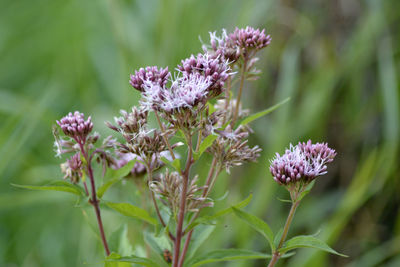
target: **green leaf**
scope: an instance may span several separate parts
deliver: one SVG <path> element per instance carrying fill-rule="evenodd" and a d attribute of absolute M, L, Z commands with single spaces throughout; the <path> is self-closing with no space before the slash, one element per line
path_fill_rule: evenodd
<path fill-rule="evenodd" d="M 242 120 L 239 125 L 245 125 L 253 121 L 270 113 L 278 108 L 290 100 L 290 97 L 289 97 L 284 100 L 267 109 L 264 110 L 251 115 L 250 115 Z"/>
<path fill-rule="evenodd" d="M 144 238 L 147 244 L 156 252 L 161 255 L 165 249 L 171 250 L 171 246 L 168 240 L 165 236 L 162 236 L 158 237 L 151 233 L 146 231 L 145 233 L 144 231 Z"/>
<path fill-rule="evenodd" d="M 160 266 L 168 266 L 163 256 L 164 250 L 168 250 L 171 251 L 171 245 L 165 235 L 160 237 L 157 237 L 153 234 L 146 231 L 145 231 L 143 237 L 144 235 L 144 240 L 147 245 L 154 251 L 156 256 L 154 259 L 158 262 Z"/>
<path fill-rule="evenodd" d="M 128 229 L 127 224 L 124 224 L 111 234 L 109 240 L 108 238 L 108 243 L 111 251 L 118 253 L 120 255 L 132 255 L 133 253 L 133 249 L 128 238 Z"/>
<path fill-rule="evenodd" d="M 133 160 L 128 162 L 127 164 L 120 168 L 116 170 L 110 169 L 107 170 L 106 177 L 109 178 L 115 179 L 122 178 L 126 176 L 130 173 L 134 166 L 137 161 L 136 159 Z"/>
<path fill-rule="evenodd" d="M 145 221 L 153 225 L 157 225 L 157 220 L 150 216 L 149 213 L 145 210 L 129 203 L 121 203 L 105 202 L 105 204 L 109 207 L 122 214 L 126 216 L 138 219 Z"/>
<path fill-rule="evenodd" d="M 218 137 L 219 136 L 215 134 L 211 134 L 204 138 L 204 139 L 201 143 L 199 147 L 199 151 L 193 155 L 195 160 L 199 159 L 201 155 L 205 152 L 207 148 L 211 146 L 213 143 Z"/>
<path fill-rule="evenodd" d="M 102 198 L 102 197 L 104 194 L 111 186 L 120 181 L 122 181 L 123 177 L 124 176 L 118 178 L 114 178 L 108 181 L 98 188 L 97 193 L 98 198 Z"/>
<path fill-rule="evenodd" d="M 275 236 L 274 241 L 275 246 L 276 248 L 279 244 L 283 234 L 284 229 L 282 226 L 282 229 L 281 227 Z"/>
<path fill-rule="evenodd" d="M 221 249 L 206 253 L 206 254 L 194 259 L 190 261 L 187 265 L 192 267 L 196 267 L 204 264 L 224 261 L 228 261 L 244 259 L 264 259 L 271 258 L 271 255 L 252 251 L 239 249 Z"/>
<path fill-rule="evenodd" d="M 349 257 L 345 255 L 337 252 L 330 247 L 323 241 L 313 236 L 305 235 L 303 236 L 297 236 L 285 242 L 283 246 L 279 251 L 280 253 L 284 253 L 293 249 L 298 248 L 313 248 L 328 252 L 334 254 L 344 257 Z"/>
<path fill-rule="evenodd" d="M 313 187 L 315 183 L 315 180 L 314 180 L 308 184 L 303 192 L 302 192 L 297 200 L 297 201 L 301 201 L 311 190 Z"/>
<path fill-rule="evenodd" d="M 71 193 L 80 196 L 85 196 L 85 194 L 83 190 L 80 186 L 72 184 L 68 182 L 64 181 L 57 181 L 46 185 L 40 186 L 32 185 L 28 185 L 10 184 L 15 187 L 33 190 L 52 191 L 58 191 Z"/>
<path fill-rule="evenodd" d="M 220 211 L 211 216 L 210 215 L 210 219 L 215 219 L 222 216 L 230 213 L 233 212 L 233 207 L 239 209 L 246 207 L 250 202 L 253 196 L 251 193 L 247 198 L 240 202 L 235 205 Z"/>
<path fill-rule="evenodd" d="M 200 225 L 194 230 L 187 255 L 187 259 L 191 259 L 195 254 L 195 253 L 200 246 L 205 242 L 210 235 L 215 229 L 215 225 Z"/>
<path fill-rule="evenodd" d="M 252 198 L 252 194 L 250 194 L 247 198 L 235 205 L 231 207 L 224 209 L 214 214 L 215 215 L 201 217 L 199 218 L 191 224 L 189 225 L 187 229 L 188 231 L 192 229 L 196 226 L 200 224 L 212 224 L 214 220 L 218 219 L 220 217 L 228 214 L 232 212 L 234 212 L 233 211 L 232 207 L 235 207 L 239 209 L 242 208 L 246 207 L 250 202 Z"/>
<path fill-rule="evenodd" d="M 111 253 L 106 259 L 106 263 L 110 263 L 110 265 L 105 265 L 108 267 L 120 267 L 125 266 L 125 265 L 112 265 L 114 262 L 115 264 L 122 263 L 129 263 L 129 265 L 126 265 L 127 266 L 131 266 L 132 263 L 142 265 L 140 266 L 155 267 L 159 266 L 157 263 L 150 259 L 140 257 L 132 255 L 133 256 L 122 257 L 119 255 L 115 253 Z"/>
<path fill-rule="evenodd" d="M 278 200 L 284 203 L 292 203 L 292 200 L 278 198 L 277 196 L 277 200 Z"/>
<path fill-rule="evenodd" d="M 252 227 L 255 230 L 261 234 L 266 238 L 270 245 L 272 251 L 276 250 L 275 249 L 274 240 L 274 235 L 268 224 L 256 216 L 246 212 L 233 207 L 233 210 L 235 214 L 236 215 L 242 220 Z"/>
<path fill-rule="evenodd" d="M 174 158 L 176 159 L 172 161 L 169 160 L 165 157 L 161 157 L 161 160 L 167 165 L 171 167 L 177 171 L 179 172 L 181 171 L 181 167 L 180 160 L 178 158 Z"/>

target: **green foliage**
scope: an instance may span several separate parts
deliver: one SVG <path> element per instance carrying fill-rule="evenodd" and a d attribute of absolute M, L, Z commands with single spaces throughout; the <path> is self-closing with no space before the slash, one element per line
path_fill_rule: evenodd
<path fill-rule="evenodd" d="M 271 107 L 264 110 L 248 116 L 240 121 L 239 125 L 246 125 L 253 121 L 266 115 L 274 111 L 290 100 L 290 96 L 282 101 L 276 104 Z"/>
<path fill-rule="evenodd" d="M 133 256 L 122 257 L 115 253 L 112 253 L 111 255 L 106 258 L 106 263 L 105 267 L 125 267 L 130 266 L 133 264 L 137 264 L 141 266 L 151 267 L 155 267 L 159 266 L 156 262 L 150 259 L 145 258 L 141 257 Z"/>
<path fill-rule="evenodd" d="M 106 120 L 110 121 L 120 108 L 128 109 L 137 103 L 139 94 L 128 85 L 129 74 L 138 68 L 150 65 L 169 66 L 171 70 L 184 58 L 201 51 L 197 36 L 207 43 L 209 31 L 248 25 L 266 28 L 272 35 L 271 45 L 260 55 L 259 68 L 263 73 L 258 81 L 245 88 L 244 100 L 251 114 L 290 96 L 289 102 L 266 117 L 259 118 L 250 125 L 255 130 L 250 143 L 259 145 L 264 150 L 258 163 L 235 168 L 230 179 L 222 174 L 215 186 L 215 197 L 229 189 L 229 197 L 216 205 L 216 210 L 222 209 L 226 203 L 235 203 L 253 191 L 254 198 L 247 211 L 260 217 L 285 218 L 287 211 L 275 198 L 285 192 L 273 182 L 267 171 L 268 160 L 290 142 L 311 138 L 316 141 L 326 141 L 339 152 L 332 169 L 303 201 L 290 231 L 291 235 L 322 228 L 319 238 L 351 257 L 331 257 L 314 249 L 298 249 L 296 255 L 280 264 L 289 267 L 398 265 L 398 242 L 400 219 L 398 215 L 399 131 L 399 37 L 400 2 L 396 0 L 378 1 L 331 1 L 325 6 L 318 1 L 299 1 L 295 4 L 283 1 L 170 1 L 52 1 L 2 0 L 0 12 L 0 156 L 0 261 L 2 265 L 67 267 L 102 262 L 103 252 L 100 246 L 91 241 L 94 235 L 82 216 L 82 211 L 65 203 L 66 194 L 49 194 L 43 191 L 27 191 L 14 188 L 10 184 L 48 185 L 44 179 L 60 176 L 59 161 L 52 153 L 51 125 L 64 114 L 77 109 L 92 115 L 95 126 L 103 137 L 112 133 L 102 124 Z M 256 245 L 259 234 L 234 217 L 218 217 L 229 227 L 213 232 L 207 244 L 200 247 L 197 254 L 228 246 L 249 249 Z M 116 183 L 105 195 L 109 200 L 135 203 L 145 209 L 137 186 L 130 178 L 122 183 Z M 102 213 L 108 234 L 128 219 L 106 209 Z M 145 246 L 141 238 L 143 229 L 135 223 L 128 228 L 136 245 Z M 252 261 L 229 262 L 232 267 L 252 266 Z M 271 227 L 278 230 L 282 221 L 270 220 Z M 91 209 L 86 212 L 91 222 L 95 220 Z M 206 208 L 201 216 L 213 216 Z M 204 176 L 205 168 L 197 168 L 198 173 Z M 146 254 L 134 253 L 140 258 Z M 223 263 L 208 264 L 218 266 Z"/>
<path fill-rule="evenodd" d="M 112 209 L 126 216 L 142 220 L 149 223 L 153 225 L 157 225 L 157 220 L 149 215 L 149 213 L 145 210 L 129 203 L 121 203 L 105 202 L 106 205 Z"/>
<path fill-rule="evenodd" d="M 271 255 L 247 250 L 237 249 L 222 249 L 209 252 L 204 255 L 198 257 L 189 262 L 188 265 L 193 267 L 200 266 L 207 263 L 212 263 L 224 261 L 228 261 L 248 259 L 266 259 L 271 257 Z"/>
<path fill-rule="evenodd" d="M 324 242 L 311 235 L 305 235 L 301 236 L 297 236 L 291 239 L 286 241 L 283 246 L 279 251 L 281 253 L 285 253 L 296 248 L 312 248 L 328 252 L 337 255 L 344 257 L 348 257 L 345 255 L 337 252 L 331 248 Z"/>
<path fill-rule="evenodd" d="M 199 147 L 199 151 L 195 153 L 194 154 L 194 158 L 195 160 L 199 159 L 204 152 L 205 152 L 208 147 L 210 147 L 217 138 L 219 136 L 216 134 L 210 134 L 202 141 Z"/>
<path fill-rule="evenodd" d="M 225 215 L 232 213 L 234 207 L 239 209 L 247 206 L 250 202 L 253 197 L 251 193 L 247 198 L 237 204 L 233 206 L 219 211 L 212 215 L 209 215 L 203 216 L 199 218 L 191 224 L 189 225 L 187 229 L 190 230 L 192 229 L 199 224 L 211 224 L 215 223 L 215 220 Z"/>
<path fill-rule="evenodd" d="M 107 172 L 106 176 L 112 178 L 106 182 L 101 186 L 97 189 L 97 195 L 100 199 L 110 187 L 119 182 L 127 175 L 129 174 L 136 162 L 136 160 L 129 161 L 126 165 L 121 168 L 116 170 L 108 169 Z"/>
<path fill-rule="evenodd" d="M 162 157 L 161 160 L 168 166 L 172 167 L 172 169 L 174 169 L 179 172 L 181 171 L 181 164 L 179 158 L 175 158 L 175 159 L 171 161 L 164 157 Z"/>
<path fill-rule="evenodd" d="M 255 216 L 244 211 L 238 209 L 234 207 L 232 207 L 234 214 L 237 216 L 247 224 L 266 238 L 270 246 L 272 251 L 275 251 L 274 236 L 274 235 L 271 229 L 268 224 L 256 216 Z"/>
<path fill-rule="evenodd" d="M 80 196 L 85 196 L 85 193 L 81 187 L 77 185 L 75 185 L 65 181 L 55 181 L 42 186 L 30 185 L 24 185 L 12 184 L 12 186 L 20 188 L 28 189 L 32 190 L 51 191 L 55 191 L 66 192 L 74 194 Z"/>

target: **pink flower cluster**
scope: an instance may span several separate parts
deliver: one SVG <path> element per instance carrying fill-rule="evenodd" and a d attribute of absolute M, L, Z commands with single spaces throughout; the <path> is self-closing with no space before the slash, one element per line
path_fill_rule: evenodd
<path fill-rule="evenodd" d="M 282 156 L 277 153 L 275 158 L 271 162 L 270 171 L 277 183 L 286 185 L 287 184 L 299 181 L 307 182 L 311 181 L 317 177 L 327 173 L 327 164 L 333 161 L 336 154 L 335 150 L 329 148 L 326 143 L 320 143 L 312 144 L 310 139 L 307 143 L 300 143 L 294 147 L 292 143 Z"/>

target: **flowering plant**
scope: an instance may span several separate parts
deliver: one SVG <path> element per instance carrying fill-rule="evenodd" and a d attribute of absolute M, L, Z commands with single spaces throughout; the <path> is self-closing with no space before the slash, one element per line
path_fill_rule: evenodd
<path fill-rule="evenodd" d="M 298 247 L 314 247 L 333 253 L 339 254 L 313 236 L 304 236 L 285 241 L 294 213 L 304 195 L 309 191 L 315 178 L 327 172 L 327 164 L 333 161 L 336 152 L 323 143 L 312 144 L 311 141 L 292 146 L 281 156 L 277 154 L 271 162 L 270 171 L 277 183 L 286 187 L 290 193 L 292 206 L 288 219 L 282 231 L 275 236 L 267 224 L 258 218 L 241 210 L 251 201 L 251 196 L 235 205 L 209 215 L 203 210 L 214 206 L 215 201 L 210 195 L 220 173 L 224 171 L 229 173 L 232 168 L 257 159 L 262 151 L 259 146 L 249 146 L 248 137 L 252 130 L 248 123 L 271 112 L 287 101 L 287 99 L 266 110 L 250 115 L 248 110 L 242 108 L 242 94 L 245 82 L 256 79 L 259 73 L 256 68 L 257 52 L 270 44 L 271 38 L 262 30 L 247 27 L 228 33 L 224 30 L 221 36 L 210 32 L 210 44 L 203 44 L 203 52 L 181 61 L 174 74 L 170 73 L 168 67 L 162 68 L 155 66 L 140 69 L 130 76 L 130 85 L 142 94 L 139 105 L 129 111 L 121 110 L 121 117 L 116 117 L 114 123 L 106 122 L 107 126 L 115 132 L 115 136 L 106 137 L 100 144 L 100 135 L 94 132 L 91 118 L 77 111 L 62 118 L 57 123 L 64 135 L 61 136 L 57 127 L 53 129 L 57 156 L 70 155 L 61 166 L 61 170 L 68 181 L 61 181 L 43 186 L 20 186 L 31 189 L 64 191 L 80 196 L 93 206 L 106 258 L 106 266 L 118 262 L 132 263 L 147 266 L 198 266 L 206 263 L 238 259 L 271 259 L 269 266 L 273 266 L 279 258 L 291 256 L 287 252 Z M 195 251 L 205 238 L 200 235 L 206 232 L 211 233 L 214 223 L 222 216 L 232 212 L 267 238 L 273 254 L 237 249 L 222 249 L 198 256 Z M 145 242 L 154 251 L 135 255 L 126 255 L 109 245 L 101 214 L 100 203 L 126 216 L 141 220 L 148 225 L 154 225 L 155 232 L 145 232 Z M 129 203 L 108 202 L 104 196 L 108 189 L 129 176 L 144 177 L 148 191 L 143 193 L 145 202 L 147 195 L 153 207 L 145 209 Z M 201 177 L 193 171 L 193 165 L 203 163 L 200 159 L 205 152 L 212 157 L 207 176 Z M 103 176 L 111 172 L 114 177 L 100 184 L 95 174 L 95 162 L 100 164 Z M 156 122 L 157 127 L 152 126 L 152 119 Z M 197 245 L 190 246 L 194 239 Z"/>

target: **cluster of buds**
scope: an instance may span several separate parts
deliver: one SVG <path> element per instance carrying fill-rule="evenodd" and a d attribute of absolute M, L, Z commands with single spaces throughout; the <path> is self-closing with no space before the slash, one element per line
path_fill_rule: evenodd
<path fill-rule="evenodd" d="M 235 99 L 229 99 L 231 100 L 223 99 L 219 99 L 214 106 L 216 110 L 222 112 L 221 116 L 223 119 L 218 122 L 217 126 L 220 127 L 222 126 L 224 122 L 229 121 L 233 119 L 234 113 L 237 107 L 237 100 Z M 243 109 L 242 107 L 242 103 L 239 103 L 237 119 L 240 119 L 245 117 L 249 115 L 251 110 L 247 109 Z"/>
<path fill-rule="evenodd" d="M 312 144 L 310 139 L 307 143 L 300 143 L 295 146 L 291 145 L 281 157 L 277 152 L 275 158 L 271 162 L 270 171 L 277 183 L 285 185 L 291 184 L 300 181 L 306 184 L 318 177 L 327 173 L 327 164 L 333 161 L 336 155 L 336 151 L 330 148 L 326 143 L 320 143 Z"/>
<path fill-rule="evenodd" d="M 75 153 L 74 155 L 69 158 L 66 162 L 61 164 L 61 170 L 63 174 L 64 172 L 64 179 L 70 179 L 71 182 L 75 184 L 79 182 L 80 178 L 82 175 L 82 162 L 80 157 L 80 153 Z"/>
<path fill-rule="evenodd" d="M 161 200 L 165 205 L 169 207 L 174 214 L 177 214 L 180 205 L 182 194 L 183 183 L 183 179 L 181 175 L 177 172 L 170 172 L 166 169 L 166 173 L 161 175 L 157 181 L 152 181 L 150 184 L 150 188 Z M 197 187 L 198 176 L 195 176 L 189 183 L 186 195 L 186 210 L 191 212 L 195 212 L 204 207 L 209 207 L 213 206 L 213 202 L 211 200 L 201 196 L 202 195 L 198 193 L 204 189 L 204 187 Z"/>
<path fill-rule="evenodd" d="M 143 86 L 145 82 L 151 82 L 151 83 L 159 85 L 160 87 L 164 87 L 167 83 L 171 75 L 169 71 L 168 72 L 168 68 L 169 67 L 157 69 L 159 68 L 155 66 L 149 66 L 145 68 L 141 68 L 137 71 L 135 71 L 135 74 L 130 75 L 130 84 L 136 89 L 141 92 L 145 91 L 144 90 Z"/>
<path fill-rule="evenodd" d="M 121 133 L 125 140 L 125 143 L 116 142 L 116 146 L 119 152 L 123 154 L 131 154 L 135 155 L 148 164 L 150 164 L 153 160 L 154 155 L 158 155 L 162 152 L 169 150 L 164 141 L 162 133 L 158 130 L 147 130 L 147 117 L 148 111 L 142 109 L 132 108 L 132 112 L 121 110 L 122 117 L 115 118 L 115 122 L 119 125 L 115 126 L 108 122 L 106 124 L 109 128 L 117 132 Z M 166 135 L 166 139 L 171 132 L 169 131 Z"/>
<path fill-rule="evenodd" d="M 260 155 L 261 149 L 258 145 L 253 147 L 249 147 L 247 137 L 248 137 L 248 133 L 244 127 L 240 126 L 235 130 L 232 129 L 229 124 L 223 131 L 215 130 L 219 135 L 219 136 L 213 145 L 209 149 L 212 154 L 220 159 L 221 166 L 223 166 L 229 174 L 230 168 L 234 166 L 239 166 L 246 162 L 255 162 Z"/>
<path fill-rule="evenodd" d="M 225 82 L 229 76 L 229 66 L 228 61 L 224 61 L 217 57 L 212 57 L 207 53 L 205 54 L 198 54 L 197 56 L 191 55 L 191 57 L 181 61 L 181 65 L 178 66 L 178 70 L 182 73 L 184 77 L 188 77 L 192 75 L 202 76 L 211 81 L 209 88 L 210 96 L 216 96 L 221 93 Z"/>
<path fill-rule="evenodd" d="M 255 29 L 249 26 L 244 29 L 235 28 L 234 32 L 228 34 L 225 29 L 220 37 L 216 35 L 216 32 L 210 33 L 210 48 L 214 55 L 222 57 L 230 62 L 234 63 L 239 60 L 241 56 L 245 57 L 249 57 L 257 51 L 269 45 L 271 41 L 270 35 L 266 35 L 265 30 Z M 209 49 L 205 44 L 202 50 L 208 51 Z"/>
<path fill-rule="evenodd" d="M 120 111 L 121 117 L 115 117 L 114 119 L 116 123 L 117 123 L 119 127 L 117 127 L 106 121 L 106 125 L 113 130 L 119 132 L 123 134 L 124 138 L 129 140 L 133 138 L 137 134 L 142 131 L 144 131 L 147 123 L 148 112 L 146 110 L 140 109 L 133 107 L 129 113 L 127 111 L 123 110 Z"/>
<path fill-rule="evenodd" d="M 84 114 L 77 111 L 75 111 L 72 115 L 71 111 L 67 116 L 63 117 L 60 121 L 57 121 L 57 123 L 61 128 L 65 135 L 66 135 L 74 139 L 79 143 L 84 143 L 86 140 L 86 138 L 93 128 L 93 122 L 92 124 L 90 115 L 85 121 Z"/>
<path fill-rule="evenodd" d="M 97 149 L 95 145 L 101 136 L 98 133 L 94 132 L 92 134 L 93 126 L 90 115 L 86 120 L 84 114 L 77 111 L 76 112 L 68 114 L 57 122 L 66 136 L 67 137 L 61 137 L 58 132 L 57 128 L 53 126 L 53 134 L 55 138 L 55 146 L 56 156 L 60 157 L 64 154 L 75 153 L 65 163 L 61 164 L 61 169 L 64 174 L 65 179 L 70 179 L 72 183 L 78 183 L 83 174 L 84 168 L 86 168 L 81 159 L 81 154 L 88 158 L 95 158 L 97 162 L 102 163 L 103 167 L 103 173 L 105 173 L 106 167 L 114 166 L 116 164 L 116 160 L 111 151 L 114 150 L 116 141 L 110 136 L 104 139 L 101 145 Z M 93 156 L 89 154 L 94 153 Z"/>

